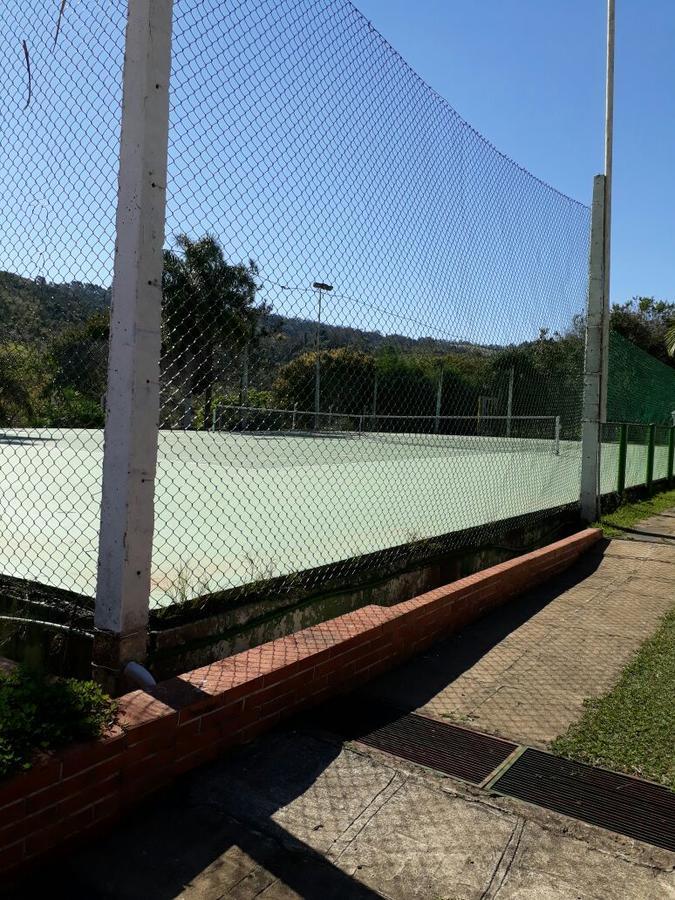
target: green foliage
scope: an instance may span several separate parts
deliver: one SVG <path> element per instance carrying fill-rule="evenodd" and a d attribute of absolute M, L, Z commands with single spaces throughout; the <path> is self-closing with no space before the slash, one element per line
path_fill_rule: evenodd
<path fill-rule="evenodd" d="M 8 272 L 0 272 L 0 343 L 19 341 L 28 344 L 42 344 L 52 340 L 54 336 L 69 326 L 84 322 L 97 312 L 107 309 L 110 301 L 110 292 L 100 286 L 78 282 L 67 284 L 54 284 L 46 282 L 44 278 L 30 280 Z"/>
<path fill-rule="evenodd" d="M 621 305 L 616 305 L 611 309 L 610 325 L 611 329 L 647 353 L 669 366 L 675 366 L 675 362 L 668 350 L 668 336 L 669 328 L 675 328 L 675 303 L 656 300 L 652 297 L 636 297 Z"/>
<path fill-rule="evenodd" d="M 586 701 L 586 710 L 581 720 L 553 743 L 552 749 L 562 755 L 595 765 L 600 765 L 657 781 L 675 790 L 675 667 L 675 608 L 665 617 L 657 633 L 644 643 L 636 657 L 624 670 L 616 686 L 602 697 Z"/>
<path fill-rule="evenodd" d="M 11 342 L 0 345 L 0 426 L 27 424 L 31 419 L 38 403 L 45 381 L 44 363 L 36 349 L 28 345 Z"/>
<path fill-rule="evenodd" d="M 83 394 L 73 388 L 67 387 L 57 393 L 53 394 L 42 404 L 38 421 L 39 426 L 61 428 L 100 428 L 104 427 L 105 415 L 101 399 Z"/>
<path fill-rule="evenodd" d="M 513 415 L 561 416 L 564 437 L 575 438 L 580 427 L 583 383 L 583 364 L 584 342 L 577 330 L 573 329 L 566 335 L 552 334 L 543 328 L 537 340 L 506 348 L 495 355 L 491 362 L 494 372 L 501 374 L 499 397 L 503 396 L 507 373 L 512 369 L 514 374 Z"/>
<path fill-rule="evenodd" d="M 327 410 L 333 405 L 338 412 L 362 411 L 372 403 L 372 396 L 375 366 L 374 357 L 361 351 L 345 348 L 321 351 L 321 408 Z M 302 354 L 280 368 L 274 387 L 274 393 L 280 406 L 289 409 L 297 402 L 300 409 L 311 410 L 314 406 L 314 393 L 316 353 L 312 351 Z"/>
<path fill-rule="evenodd" d="M 182 392 L 184 396 L 203 395 L 203 419 L 206 424 L 211 418 L 213 391 L 217 380 L 216 361 L 223 352 L 236 353 L 255 340 L 258 319 L 266 309 L 255 305 L 257 266 L 252 259 L 246 264 L 230 264 L 225 259 L 222 248 L 215 237 L 208 235 L 194 241 L 182 233 L 175 238 L 180 252 L 165 251 L 163 275 L 163 311 L 164 381 L 169 382 L 181 381 L 185 387 Z"/>
<path fill-rule="evenodd" d="M 10 672 L 0 672 L 0 778 L 18 770 L 30 768 L 32 757 L 36 751 L 51 750 L 75 741 L 98 737 L 112 720 L 115 712 L 115 704 L 95 683 L 79 681 L 75 679 L 51 679 L 22 667 Z"/>
<path fill-rule="evenodd" d="M 675 323 L 668 327 L 665 337 L 665 342 L 667 354 L 671 357 L 675 357 Z"/>

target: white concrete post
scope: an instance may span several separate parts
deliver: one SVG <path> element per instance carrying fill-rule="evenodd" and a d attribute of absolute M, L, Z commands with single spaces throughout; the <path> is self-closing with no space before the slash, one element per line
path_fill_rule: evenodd
<path fill-rule="evenodd" d="M 594 179 L 590 246 L 588 302 L 586 320 L 586 333 L 582 422 L 581 515 L 586 522 L 594 521 L 598 516 L 599 496 L 600 456 L 601 449 L 600 432 L 602 414 L 602 381 L 607 351 L 607 342 L 604 338 L 606 312 L 604 300 L 605 252 L 605 175 L 597 175 Z"/>
<path fill-rule="evenodd" d="M 172 13 L 172 0 L 129 0 L 126 34 L 119 175 L 104 452 L 101 519 L 95 616 L 94 673 L 105 684 L 119 683 L 119 673 L 128 660 L 142 661 L 146 652 L 154 514 L 154 493 L 159 417 L 159 371 L 163 250 L 165 218 Z"/>

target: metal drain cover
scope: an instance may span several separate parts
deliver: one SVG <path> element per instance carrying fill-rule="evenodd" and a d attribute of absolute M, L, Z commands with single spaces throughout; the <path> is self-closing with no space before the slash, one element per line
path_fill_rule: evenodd
<path fill-rule="evenodd" d="M 528 749 L 492 784 L 492 790 L 541 806 L 548 809 L 668 850 L 675 851 L 675 794 L 666 788 L 637 779 L 560 758 L 538 750 Z"/>

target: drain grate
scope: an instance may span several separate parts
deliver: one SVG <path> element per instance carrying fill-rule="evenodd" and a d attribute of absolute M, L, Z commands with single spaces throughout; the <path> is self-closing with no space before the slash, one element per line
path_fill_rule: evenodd
<path fill-rule="evenodd" d="M 372 747 L 478 785 L 517 748 L 515 744 L 414 714 L 403 712 L 394 708 L 350 698 L 350 702 L 325 708 L 321 723 L 328 729 Z"/>
<path fill-rule="evenodd" d="M 492 786 L 493 790 L 648 843 L 670 850 L 675 852 L 675 794 L 667 789 L 653 784 L 553 756 L 528 748 Z"/>

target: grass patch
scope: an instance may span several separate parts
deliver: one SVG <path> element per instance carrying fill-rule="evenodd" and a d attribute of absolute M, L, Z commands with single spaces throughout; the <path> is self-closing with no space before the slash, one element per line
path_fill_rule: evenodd
<path fill-rule="evenodd" d="M 633 527 L 645 518 L 664 512 L 668 508 L 675 507 L 675 490 L 669 490 L 655 495 L 650 498 L 622 505 L 613 512 L 602 517 L 600 522 L 594 523 L 596 527 L 602 528 L 604 536 L 608 538 L 614 538 L 619 537 L 630 538 L 630 533 L 626 533 L 624 529 Z"/>
<path fill-rule="evenodd" d="M 75 741 L 98 737 L 107 725 L 112 723 L 116 708 L 114 703 L 94 682 L 49 678 L 21 667 L 11 672 L 0 672 L 0 778 L 18 771 L 30 768 L 35 752 L 51 750 Z"/>
<path fill-rule="evenodd" d="M 585 701 L 586 710 L 581 720 L 553 742 L 552 749 L 563 756 L 650 779 L 675 789 L 675 607 L 664 618 L 658 632 L 643 644 L 636 657 L 624 670 L 617 685 L 604 696 Z"/>

